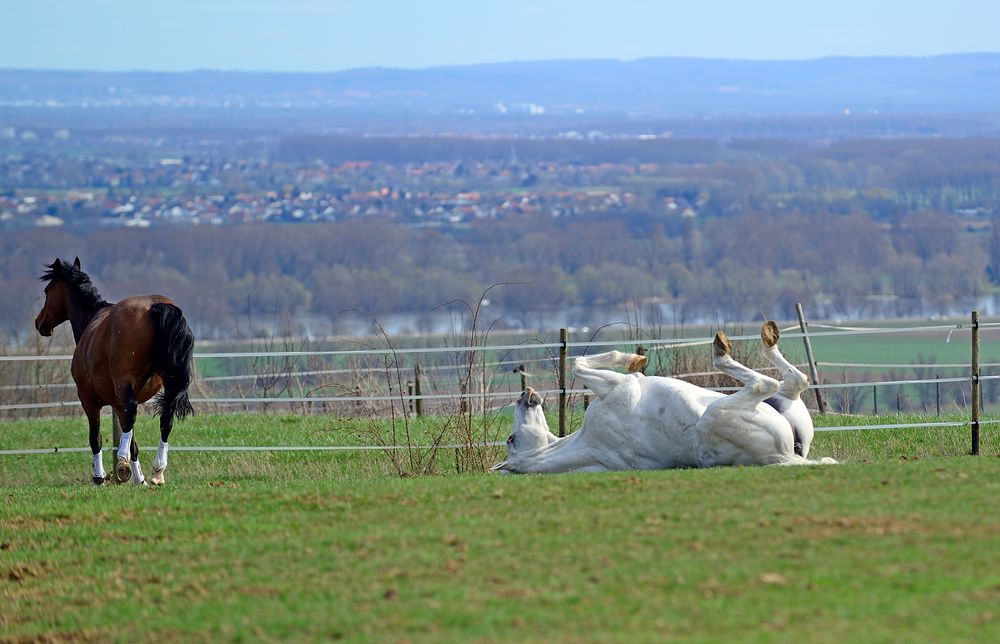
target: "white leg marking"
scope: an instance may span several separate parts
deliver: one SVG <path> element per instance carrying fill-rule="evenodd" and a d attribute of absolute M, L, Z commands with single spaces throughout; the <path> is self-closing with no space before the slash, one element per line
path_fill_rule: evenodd
<path fill-rule="evenodd" d="M 141 485 L 146 485 L 146 483 L 142 473 L 140 464 L 138 460 L 132 462 L 131 477 L 131 483 Z"/>
<path fill-rule="evenodd" d="M 154 457 L 153 466 L 154 470 L 165 469 L 168 462 L 168 456 L 169 444 L 161 441 L 155 458 Z"/>
<path fill-rule="evenodd" d="M 165 471 L 168 460 L 168 454 L 169 444 L 161 441 L 157 454 L 153 462 L 153 471 L 149 481 L 155 485 L 161 485 L 165 483 Z"/>
<path fill-rule="evenodd" d="M 93 455 L 93 477 L 104 479 L 106 474 L 103 462 L 103 452 L 99 452 Z"/>
<path fill-rule="evenodd" d="M 121 440 L 117 455 L 118 459 L 123 459 L 130 460 L 130 451 L 133 432 L 129 431 L 130 432 L 123 432 L 121 436 Z"/>

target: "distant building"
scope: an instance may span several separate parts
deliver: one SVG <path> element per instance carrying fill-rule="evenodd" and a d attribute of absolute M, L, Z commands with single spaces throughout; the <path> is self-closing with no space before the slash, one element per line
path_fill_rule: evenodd
<path fill-rule="evenodd" d="M 62 226 L 64 223 L 61 218 L 49 215 L 42 215 L 35 220 L 35 225 L 38 227 L 55 227 Z"/>

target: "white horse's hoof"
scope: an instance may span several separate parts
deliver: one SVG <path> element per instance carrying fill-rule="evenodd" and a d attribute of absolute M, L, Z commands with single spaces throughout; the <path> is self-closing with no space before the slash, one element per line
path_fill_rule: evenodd
<path fill-rule="evenodd" d="M 721 357 L 729 354 L 732 348 L 730 341 L 724 332 L 720 331 L 716 333 L 713 343 L 713 349 L 715 357 Z"/>
<path fill-rule="evenodd" d="M 125 458 L 119 457 L 115 467 L 115 478 L 118 483 L 125 483 L 131 480 L 132 469 L 129 461 Z"/>
<path fill-rule="evenodd" d="M 780 332 L 776 322 L 769 320 L 762 325 L 761 332 L 761 339 L 766 348 L 770 348 L 777 345 L 780 337 Z"/>
<path fill-rule="evenodd" d="M 646 367 L 647 361 L 647 357 L 638 355 L 636 354 L 631 357 L 627 363 L 626 368 L 629 373 L 640 372 Z"/>
<path fill-rule="evenodd" d="M 151 475 L 148 480 L 152 484 L 157 486 L 165 484 L 165 468 L 161 468 L 157 469 L 154 469 Z"/>
<path fill-rule="evenodd" d="M 92 476 L 92 481 L 95 486 L 99 486 L 104 484 L 105 480 L 105 478 L 104 477 Z"/>

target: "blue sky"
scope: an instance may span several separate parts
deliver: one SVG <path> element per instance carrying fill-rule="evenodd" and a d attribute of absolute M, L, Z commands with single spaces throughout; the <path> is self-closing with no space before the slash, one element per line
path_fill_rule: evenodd
<path fill-rule="evenodd" d="M 924 56 L 946 53 L 1000 51 L 1000 0 L 955 0 L 929 3 L 912 0 L 683 0 L 645 1 L 623 0 L 285 0 L 0 0 L 0 68 L 176 71 L 198 69 L 296 71 L 329 71 L 372 66 L 413 68 L 453 64 L 594 57 L 628 59 L 659 56 L 765 59 L 807 59 L 835 55 L 861 56 L 880 55 Z"/>

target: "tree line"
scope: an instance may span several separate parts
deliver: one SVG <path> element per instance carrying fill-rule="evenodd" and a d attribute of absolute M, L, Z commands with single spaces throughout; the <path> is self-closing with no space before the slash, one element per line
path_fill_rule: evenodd
<path fill-rule="evenodd" d="M 972 227 L 965 218 L 948 212 L 926 210 L 885 222 L 863 213 L 750 212 L 738 217 L 687 216 L 673 212 L 627 212 L 621 215 L 568 218 L 524 216 L 475 221 L 461 228 L 414 228 L 386 222 L 351 221 L 300 225 L 260 224 L 224 227 L 161 227 L 150 229 L 15 230 L 0 237 L 0 330 L 9 335 L 23 335 L 41 303 L 40 270 L 55 257 L 79 257 L 106 299 L 114 300 L 131 294 L 157 292 L 169 295 L 182 306 L 201 337 L 231 334 L 240 315 L 277 313 L 335 315 L 347 309 L 362 309 L 373 313 L 422 312 L 455 299 L 473 301 L 492 283 L 512 283 L 489 292 L 492 303 L 510 310 L 536 311 L 571 306 L 602 306 L 650 300 L 672 303 L 683 319 L 746 320 L 758 317 L 791 318 L 795 302 L 821 302 L 831 311 L 861 317 L 877 312 L 904 315 L 944 313 L 987 294 L 1000 250 L 998 226 Z"/>

